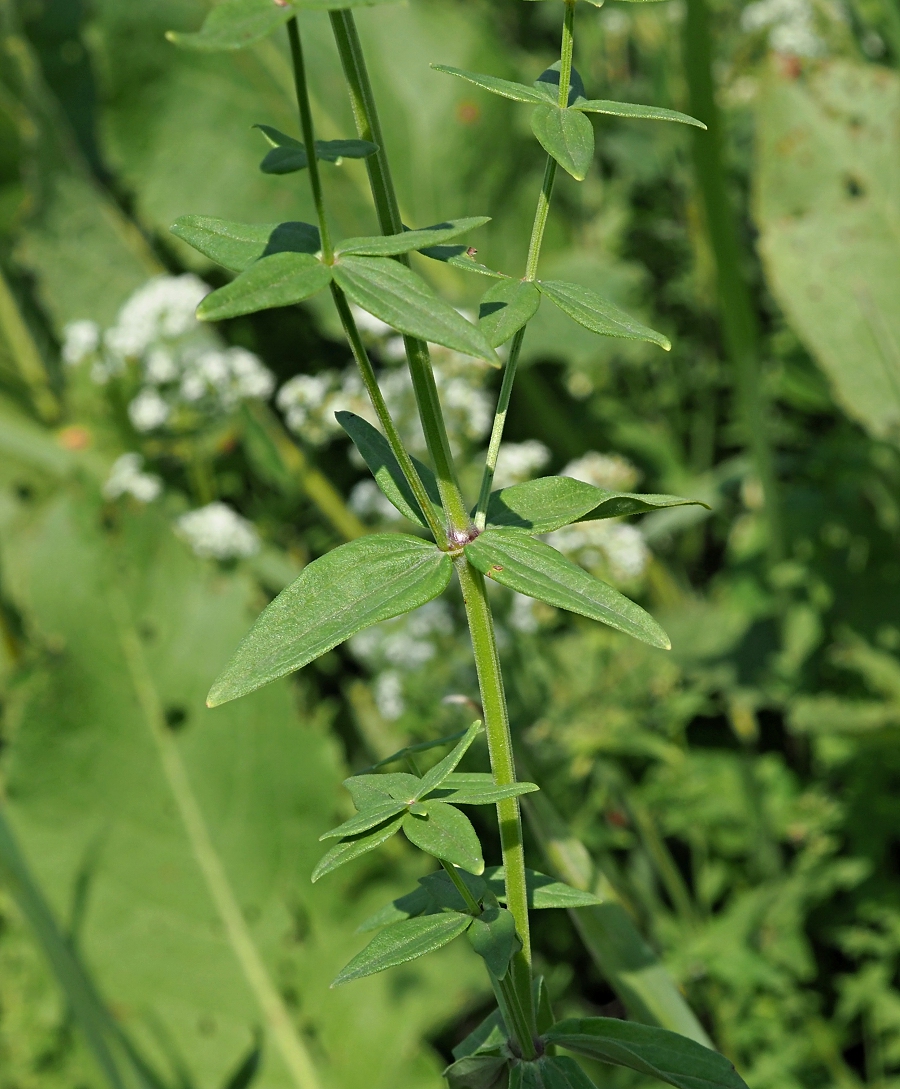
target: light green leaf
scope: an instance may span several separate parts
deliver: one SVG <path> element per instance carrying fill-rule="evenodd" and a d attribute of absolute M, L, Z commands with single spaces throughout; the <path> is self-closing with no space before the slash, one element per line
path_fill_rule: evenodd
<path fill-rule="evenodd" d="M 581 113 L 568 109 L 561 109 L 556 105 L 542 104 L 533 111 L 531 122 L 532 131 L 544 149 L 552 157 L 571 175 L 577 180 L 584 180 L 593 158 L 594 150 L 594 133 L 592 123 Z"/>
<path fill-rule="evenodd" d="M 494 365 L 499 365 L 495 354 L 481 332 L 464 318 L 451 306 L 438 297 L 422 278 L 400 263 L 389 259 L 344 255 L 333 267 L 334 278 L 350 299 L 362 308 L 403 333 L 421 338 L 485 360 Z"/>
<path fill-rule="evenodd" d="M 543 72 L 534 82 L 534 88 L 541 96 L 544 101 L 558 106 L 559 100 L 561 61 L 557 61 Z M 568 102 L 570 106 L 579 98 L 585 97 L 585 87 L 581 76 L 573 65 L 571 69 Z"/>
<path fill-rule="evenodd" d="M 418 251 L 421 255 L 467 272 L 473 272 L 497 279 L 508 279 L 505 275 L 489 268 L 483 264 L 476 261 L 470 252 L 470 248 L 463 245 L 426 247 Z"/>
<path fill-rule="evenodd" d="M 561 908 L 570 909 L 593 906 L 603 903 L 601 898 L 531 869 L 526 869 L 526 882 L 529 909 L 535 910 Z M 506 903 L 504 866 L 486 868 L 483 876 L 489 887 L 500 902 Z"/>
<path fill-rule="evenodd" d="M 516 591 L 553 605 L 597 620 L 652 646 L 669 649 L 670 641 L 660 626 L 649 614 L 618 592 L 569 561 L 554 549 L 518 530 L 489 529 L 464 548 L 470 562 L 487 576 Z"/>
<path fill-rule="evenodd" d="M 405 747 L 364 770 L 368 772 L 374 771 L 379 768 L 405 759 L 410 755 L 414 755 L 438 747 L 443 747 L 464 737 L 467 731 L 463 730 L 455 734 Z"/>
<path fill-rule="evenodd" d="M 434 546 L 409 535 L 376 534 L 347 543 L 307 565 L 297 580 L 267 606 L 209 693 L 208 706 L 217 706 L 254 690 L 309 663 L 365 627 L 409 611 L 433 599 L 447 587 L 453 566 L 448 556 Z"/>
<path fill-rule="evenodd" d="M 496 348 L 508 340 L 533 317 L 540 304 L 540 293 L 533 283 L 520 280 L 503 280 L 488 289 L 481 301 L 479 311 L 479 326 L 491 346 Z"/>
<path fill-rule="evenodd" d="M 317 253 L 321 246 L 318 229 L 311 224 L 298 221 L 278 224 L 248 224 L 224 220 L 214 217 L 190 215 L 179 217 L 169 230 L 197 250 L 231 271 L 242 272 L 259 258 L 281 252 Z"/>
<path fill-rule="evenodd" d="M 403 820 L 403 830 L 410 842 L 437 858 L 450 862 L 476 875 L 484 871 L 484 863 L 480 843 L 474 829 L 468 819 L 460 812 L 444 802 L 436 801 L 425 801 L 416 806 L 424 811 L 424 816 L 407 813 Z"/>
<path fill-rule="evenodd" d="M 319 838 L 320 842 L 332 838 L 352 837 L 368 830 L 378 825 L 404 811 L 407 807 L 406 803 L 393 800 L 389 802 L 382 802 L 374 806 L 365 809 L 335 828 L 323 834 Z"/>
<path fill-rule="evenodd" d="M 197 309 L 197 318 L 206 321 L 215 321 L 300 302 L 328 286 L 332 276 L 331 269 L 309 253 L 281 252 L 263 258 L 253 264 L 230 283 L 206 296 Z"/>
<path fill-rule="evenodd" d="M 446 1068 L 443 1074 L 450 1089 L 489 1089 L 497 1082 L 507 1065 L 507 1060 L 500 1056 L 480 1055 L 464 1056 Z"/>
<path fill-rule="evenodd" d="M 436 913 L 439 909 L 425 888 L 421 886 L 396 899 L 366 919 L 357 928 L 357 932 L 366 932 L 410 918 L 420 916 L 426 913 Z"/>
<path fill-rule="evenodd" d="M 472 922 L 471 916 L 455 913 L 442 913 L 438 915 L 420 917 L 399 922 L 387 927 L 377 934 L 365 948 L 347 964 L 334 981 L 331 987 L 336 987 L 351 981 L 386 970 L 441 948 L 464 932 Z"/>
<path fill-rule="evenodd" d="M 440 789 L 430 796 L 454 805 L 474 805 L 495 804 L 504 799 L 519 796 L 537 791 L 539 787 L 534 783 L 520 782 L 505 786 L 499 786 L 494 783 L 492 776 L 488 774 L 485 779 L 477 779 L 464 773 L 457 776 L 451 776 L 442 783 Z"/>
<path fill-rule="evenodd" d="M 311 879 L 313 883 L 345 864 L 380 846 L 400 830 L 404 818 L 401 814 L 394 819 L 367 832 L 340 842 L 330 849 L 321 859 L 312 872 Z"/>
<path fill-rule="evenodd" d="M 428 528 L 426 520 L 407 480 L 386 438 L 366 420 L 351 412 L 340 411 L 334 414 L 337 421 L 350 437 L 372 473 L 379 488 L 400 513 L 423 528 Z M 432 470 L 413 456 L 412 460 L 431 502 L 433 511 L 440 521 L 445 521 L 436 478 Z"/>
<path fill-rule="evenodd" d="M 421 780 L 416 797 L 421 799 L 437 788 L 453 773 L 467 751 L 478 735 L 483 732 L 482 721 L 477 719 L 467 730 L 464 736 L 451 752 L 425 774 Z"/>
<path fill-rule="evenodd" d="M 377 775 L 364 774 L 353 776 L 345 780 L 343 785 L 347 788 L 356 807 L 360 810 L 391 800 L 407 803 L 415 798 L 420 781 L 419 777 L 408 773 L 403 772 Z"/>
<path fill-rule="evenodd" d="M 335 253 L 371 256 L 394 256 L 425 248 L 433 247 L 452 240 L 469 231 L 490 222 L 490 217 L 479 216 L 447 221 L 430 227 L 405 231 L 400 234 L 346 239 L 337 245 Z"/>
<path fill-rule="evenodd" d="M 582 520 L 595 520 L 643 513 L 656 509 L 694 504 L 705 506 L 701 501 L 685 499 L 676 496 L 609 491 L 570 477 L 543 477 L 494 492 L 490 496 L 487 512 L 487 525 L 492 526 L 518 528 L 534 533 L 545 533 Z"/>
<path fill-rule="evenodd" d="M 432 64 L 431 67 L 437 71 L 459 77 L 483 89 L 506 98 L 525 103 L 536 104 L 545 101 L 544 96 L 536 90 L 528 86 L 489 75 L 464 70 L 444 65 Z"/>
<path fill-rule="evenodd" d="M 708 127 L 697 119 L 683 113 L 658 107 L 604 100 L 590 100 L 579 96 L 570 105 L 574 110 L 628 118 L 661 120 L 684 123 L 704 130 Z"/>
<path fill-rule="evenodd" d="M 598 334 L 647 341 L 658 344 L 668 351 L 672 347 L 669 339 L 632 318 L 623 311 L 594 292 L 580 286 L 559 281 L 537 281 L 539 290 L 578 323 Z"/>
<path fill-rule="evenodd" d="M 554 1025 L 545 1038 L 549 1042 L 594 1059 L 626 1067 L 669 1083 L 679 1089 L 745 1089 L 745 1084 L 730 1061 L 721 1054 L 685 1037 L 664 1029 L 616 1019 L 599 1017 L 565 1020 Z"/>
<path fill-rule="evenodd" d="M 497 979 L 503 979 L 508 969 L 511 957 L 521 948 L 521 942 L 517 936 L 515 922 L 511 912 L 497 904 L 496 898 L 489 896 L 481 915 L 474 918 L 467 936 L 475 952 L 483 958 L 491 975 Z"/>

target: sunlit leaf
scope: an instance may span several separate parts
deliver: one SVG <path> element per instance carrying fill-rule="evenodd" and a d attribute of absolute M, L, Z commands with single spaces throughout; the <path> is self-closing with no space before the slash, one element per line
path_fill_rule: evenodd
<path fill-rule="evenodd" d="M 543 100 L 558 106 L 559 100 L 561 62 L 557 61 L 543 72 L 534 82 L 535 89 L 542 96 Z M 568 105 L 572 105 L 577 99 L 585 97 L 585 87 L 581 76 L 573 66 L 571 70 L 569 88 Z"/>
<path fill-rule="evenodd" d="M 535 315 L 540 303 L 540 293 L 533 283 L 520 280 L 503 280 L 488 289 L 481 301 L 479 311 L 479 327 L 492 347 L 498 347 L 509 339 Z"/>
<path fill-rule="evenodd" d="M 537 285 L 541 292 L 578 323 L 596 333 L 603 335 L 647 341 L 658 344 L 668 351 L 672 347 L 669 339 L 632 318 L 619 308 L 596 293 L 579 285 L 558 281 L 538 281 Z"/>
<path fill-rule="evenodd" d="M 592 906 L 603 903 L 602 899 L 592 894 L 573 887 L 549 876 L 530 869 L 526 869 L 526 882 L 529 909 L 534 910 L 563 908 L 570 909 Z M 504 868 L 500 866 L 486 869 L 483 878 L 493 893 L 501 903 L 506 903 L 505 878 Z"/>
<path fill-rule="evenodd" d="M 455 913 L 444 913 L 437 915 L 421 917 L 398 922 L 381 930 L 362 951 L 348 963 L 333 982 L 333 987 L 397 966 L 436 950 L 447 944 L 466 930 L 472 922 L 471 916 Z"/>
<path fill-rule="evenodd" d="M 705 130 L 707 126 L 699 120 L 681 112 L 651 106 L 603 100 L 589 100 L 580 96 L 571 103 L 571 107 L 578 111 L 594 113 L 628 118 L 662 120 L 688 124 Z"/>
<path fill-rule="evenodd" d="M 477 73 L 443 65 L 432 64 L 431 67 L 440 72 L 458 77 L 483 89 L 506 98 L 521 102 L 535 104 L 546 101 L 544 96 L 538 91 L 531 87 L 486 74 Z"/>
<path fill-rule="evenodd" d="M 367 256 L 392 256 L 439 245 L 452 240 L 490 221 L 490 217 L 481 216 L 447 221 L 430 227 L 405 231 L 400 234 L 346 239 L 336 246 L 337 254 L 353 254 Z"/>
<path fill-rule="evenodd" d="M 406 803 L 392 800 L 383 802 L 365 809 L 335 828 L 325 833 L 319 837 L 320 841 L 332 838 L 338 838 L 351 837 L 365 832 L 402 812 L 407 808 Z"/>
<path fill-rule="evenodd" d="M 442 783 L 440 788 L 429 796 L 449 802 L 454 805 L 475 805 L 494 804 L 505 799 L 531 793 L 539 789 L 535 783 L 519 782 L 501 787 L 494 783 L 492 775 L 488 774 L 482 778 L 477 774 L 460 773 L 450 776 Z"/>
<path fill-rule="evenodd" d="M 330 849 L 317 864 L 311 875 L 311 881 L 314 883 L 327 874 L 332 872 L 341 866 L 380 846 L 400 830 L 404 817 L 401 815 L 386 823 L 350 839 L 343 840 Z"/>
<path fill-rule="evenodd" d="M 477 875 L 484 871 L 484 864 L 480 842 L 469 820 L 459 811 L 442 801 L 425 801 L 417 804 L 416 809 L 422 812 L 421 816 L 413 812 L 407 813 L 403 820 L 403 831 L 410 842 L 437 858 L 445 860 Z"/>
<path fill-rule="evenodd" d="M 375 775 L 366 774 L 353 776 L 345 780 L 343 784 L 349 792 L 356 807 L 360 810 L 391 800 L 406 802 L 415 798 L 420 781 L 419 777 L 406 772 Z"/>
<path fill-rule="evenodd" d="M 478 720 L 468 728 L 465 735 L 449 754 L 427 772 L 422 778 L 417 794 L 417 798 L 423 798 L 441 785 L 454 771 L 478 735 L 483 732 L 482 722 Z"/>
<path fill-rule="evenodd" d="M 291 305 L 314 295 L 328 286 L 332 277 L 331 269 L 309 253 L 279 252 L 255 262 L 230 283 L 206 296 L 197 308 L 197 318 L 206 321 L 217 321 L 276 307 Z"/>
<path fill-rule="evenodd" d="M 482 914 L 474 918 L 468 933 L 468 938 L 475 952 L 483 958 L 489 971 L 496 979 L 504 979 L 512 956 L 521 948 L 521 942 L 517 936 L 515 922 L 511 912 L 497 904 L 496 898 L 489 897 L 490 903 L 486 901 Z"/>
<path fill-rule="evenodd" d="M 301 141 L 265 124 L 253 125 L 264 134 L 272 149 L 265 157 L 260 165 L 262 172 L 276 175 L 292 173 L 306 168 L 308 164 L 305 146 Z M 367 141 L 356 139 L 339 139 L 328 141 L 315 140 L 316 159 L 335 163 L 344 158 L 364 159 L 378 151 L 377 145 Z"/>
<path fill-rule="evenodd" d="M 594 155 L 594 133 L 592 123 L 581 113 L 546 103 L 539 106 L 533 111 L 531 121 L 532 131 L 544 149 L 551 156 L 571 175 L 579 181 L 585 178 Z"/>
<path fill-rule="evenodd" d="M 259 258 L 281 252 L 317 253 L 321 246 L 318 229 L 314 225 L 298 221 L 275 224 L 248 224 L 224 220 L 214 217 L 189 215 L 178 218 L 170 229 L 171 233 L 183 240 L 197 250 L 231 271 L 242 272 Z"/>

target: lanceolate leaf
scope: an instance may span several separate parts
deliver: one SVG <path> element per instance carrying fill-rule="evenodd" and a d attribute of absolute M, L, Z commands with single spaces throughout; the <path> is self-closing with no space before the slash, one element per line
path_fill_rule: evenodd
<path fill-rule="evenodd" d="M 483 781 L 461 782 L 455 785 L 446 780 L 431 797 L 446 801 L 454 805 L 475 805 L 494 804 L 505 799 L 531 793 L 540 789 L 536 784 L 521 782 L 505 786 L 496 786 L 489 775 L 487 783 Z M 462 775 L 459 780 L 466 780 L 466 776 Z"/>
<path fill-rule="evenodd" d="M 308 164 L 305 146 L 298 140 L 269 125 L 258 124 L 253 127 L 260 129 L 272 147 L 261 163 L 260 169 L 265 173 L 278 175 L 295 172 L 306 168 Z M 317 159 L 336 163 L 343 158 L 365 158 L 375 153 L 379 148 L 371 142 L 355 139 L 347 140 L 315 141 Z"/>
<path fill-rule="evenodd" d="M 540 293 L 533 283 L 520 280 L 503 280 L 489 288 L 482 298 L 479 310 L 479 327 L 492 347 L 498 347 L 509 339 L 535 315 L 540 303 Z"/>
<path fill-rule="evenodd" d="M 667 351 L 672 347 L 668 338 L 632 318 L 623 311 L 594 292 L 578 285 L 557 281 L 538 281 L 537 285 L 541 292 L 578 323 L 598 334 L 657 343 Z"/>
<path fill-rule="evenodd" d="M 349 962 L 333 982 L 333 987 L 376 973 L 419 957 L 442 947 L 464 932 L 472 922 L 471 916 L 457 913 L 444 913 L 402 921 L 387 927 L 374 937 L 367 947 Z"/>
<path fill-rule="evenodd" d="M 439 908 L 457 911 L 465 911 L 469 910 L 458 889 L 445 870 L 441 868 L 419 879 L 420 885 L 427 890 L 432 900 Z M 483 878 L 457 866 L 457 875 L 466 886 L 474 899 L 480 901 L 488 890 Z"/>
<path fill-rule="evenodd" d="M 532 131 L 544 149 L 571 175 L 577 180 L 584 180 L 592 160 L 594 151 L 594 133 L 592 124 L 582 113 L 545 103 L 535 109 L 531 118 Z"/>
<path fill-rule="evenodd" d="M 489 1089 L 497 1082 L 507 1065 L 507 1061 L 503 1056 L 481 1055 L 472 1055 L 458 1060 L 444 1070 L 443 1075 L 450 1089 Z"/>
<path fill-rule="evenodd" d="M 284 251 L 314 254 L 318 252 L 321 244 L 318 229 L 313 225 L 299 221 L 276 224 L 247 224 L 210 217 L 190 215 L 178 218 L 169 231 L 230 271 L 241 272 L 259 258 Z"/>
<path fill-rule="evenodd" d="M 683 113 L 658 107 L 604 100 L 589 100 L 579 96 L 570 104 L 574 110 L 628 118 L 663 120 L 688 124 L 705 130 L 707 126 L 697 119 Z"/>
<path fill-rule="evenodd" d="M 380 846 L 398 832 L 402 824 L 403 815 L 358 836 L 339 842 L 324 855 L 315 868 L 310 880 L 314 883 L 340 866 Z"/>
<path fill-rule="evenodd" d="M 653 646 L 669 649 L 669 639 L 658 624 L 649 614 L 615 590 L 572 563 L 554 549 L 516 530 L 489 529 L 464 548 L 466 555 L 472 564 L 490 578 L 518 592 L 541 600 L 551 605 L 590 617 Z"/>
<path fill-rule="evenodd" d="M 330 284 L 332 273 L 330 268 L 309 253 L 281 252 L 260 259 L 239 275 L 234 281 L 206 296 L 197 309 L 197 317 L 202 320 L 216 321 L 275 307 L 291 305 L 316 294 Z"/>
<path fill-rule="evenodd" d="M 479 840 L 468 818 L 448 804 L 440 801 L 426 801 L 418 804 L 416 808 L 425 812 L 421 817 L 409 812 L 403 819 L 403 831 L 410 842 L 437 858 L 443 859 L 477 875 L 484 871 L 484 863 Z"/>
<path fill-rule="evenodd" d="M 467 731 L 463 730 L 455 734 L 405 747 L 364 770 L 371 772 L 379 768 L 405 759 L 410 755 L 414 755 L 438 747 L 443 747 L 464 737 Z"/>
<path fill-rule="evenodd" d="M 459 77 L 483 89 L 506 98 L 525 103 L 537 104 L 546 101 L 545 97 L 538 91 L 531 87 L 489 75 L 459 69 L 432 63 L 431 67 L 438 71 Z"/>
<path fill-rule="evenodd" d="M 399 262 L 380 258 L 345 255 L 333 266 L 335 280 L 353 302 L 403 333 L 451 348 L 498 365 L 496 356 L 481 332 L 464 318 L 451 306 L 438 297 L 424 280 Z"/>
<path fill-rule="evenodd" d="M 499 906 L 494 897 L 489 897 L 490 903 L 486 902 L 482 914 L 474 919 L 468 933 L 469 940 L 475 952 L 485 960 L 486 965 L 492 976 L 498 979 L 505 977 L 511 957 L 522 947 L 516 932 L 515 922 L 511 912 Z"/>
<path fill-rule="evenodd" d="M 347 788 L 356 807 L 360 810 L 391 800 L 407 802 L 416 798 L 416 794 L 420 781 L 419 777 L 408 773 L 390 773 L 381 775 L 360 775 L 351 777 L 345 780 L 343 785 Z"/>
<path fill-rule="evenodd" d="M 438 910 L 426 889 L 420 886 L 409 893 L 396 899 L 365 920 L 357 928 L 357 932 L 366 932 L 410 918 L 415 917 L 428 913 L 434 913 Z"/>
<path fill-rule="evenodd" d="M 545 533 L 582 520 L 594 520 L 642 513 L 660 508 L 703 503 L 674 496 L 609 491 L 569 477 L 543 477 L 491 493 L 487 511 L 487 524 L 491 526 L 520 528 L 531 533 Z"/>
<path fill-rule="evenodd" d="M 426 228 L 405 231 L 400 234 L 347 239 L 339 243 L 335 250 L 339 254 L 351 254 L 371 256 L 392 256 L 439 245 L 452 240 L 490 221 L 490 217 L 471 217 L 448 221 Z"/>
<path fill-rule="evenodd" d="M 401 514 L 424 528 L 428 526 L 420 507 L 386 438 L 367 421 L 353 413 L 341 411 L 334 414 L 338 422 L 351 438 L 372 473 L 379 488 Z M 413 457 L 413 462 L 432 504 L 433 511 L 442 522 L 444 518 L 437 481 L 432 470 Z"/>
<path fill-rule="evenodd" d="M 729 1060 L 719 1053 L 685 1037 L 661 1028 L 610 1018 L 567 1019 L 554 1025 L 544 1038 L 549 1042 L 594 1059 L 626 1067 L 669 1083 L 679 1089 L 745 1089 L 745 1084 Z"/>
<path fill-rule="evenodd" d="M 533 910 L 560 908 L 570 909 L 593 906 L 603 902 L 599 897 L 575 888 L 549 876 L 527 868 L 526 875 L 528 907 Z M 483 878 L 498 900 L 505 902 L 505 881 L 504 868 L 500 866 L 486 869 Z"/>
<path fill-rule="evenodd" d="M 465 735 L 449 754 L 433 767 L 422 777 L 416 798 L 422 798 L 438 787 L 452 774 L 475 739 L 483 730 L 482 724 L 479 719 L 468 728 Z"/>
<path fill-rule="evenodd" d="M 476 261 L 470 252 L 470 248 L 464 245 L 447 245 L 426 247 L 418 251 L 424 256 L 450 265 L 463 271 L 476 273 L 497 279 L 508 279 L 505 275 L 489 268 L 483 264 Z"/>
<path fill-rule="evenodd" d="M 355 836 L 381 824 L 402 812 L 407 808 L 406 803 L 391 800 L 379 803 L 358 813 L 347 821 L 319 837 L 321 841 L 332 838 L 342 838 Z"/>
<path fill-rule="evenodd" d="M 300 668 L 369 625 L 409 611 L 433 599 L 447 587 L 453 567 L 450 558 L 434 546 L 409 535 L 376 534 L 347 543 L 309 564 L 297 579 L 265 609 L 210 692 L 207 704 L 215 707 Z"/>

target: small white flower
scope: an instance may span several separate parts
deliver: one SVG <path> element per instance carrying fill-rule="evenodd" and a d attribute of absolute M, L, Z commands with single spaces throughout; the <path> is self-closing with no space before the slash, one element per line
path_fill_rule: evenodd
<path fill-rule="evenodd" d="M 112 352 L 126 358 L 139 357 L 160 337 L 173 339 L 182 336 L 199 325 L 195 317 L 195 309 L 211 289 L 192 273 L 175 277 L 161 276 L 151 280 L 128 299 L 118 314 L 116 323 L 104 336 L 104 344 Z"/>
<path fill-rule="evenodd" d="M 170 407 L 154 388 L 144 388 L 131 402 L 128 407 L 129 418 L 137 431 L 146 432 L 153 430 L 163 425 L 170 416 Z"/>
<path fill-rule="evenodd" d="M 403 696 L 401 675 L 393 669 L 382 673 L 375 679 L 374 692 L 375 702 L 382 717 L 390 721 L 396 720 L 403 714 L 406 705 Z"/>
<path fill-rule="evenodd" d="M 114 499 L 128 493 L 143 503 L 149 503 L 158 497 L 162 489 L 162 482 L 158 476 L 142 472 L 143 458 L 140 454 L 132 452 L 121 455 L 113 465 L 108 478 L 103 488 L 103 493 L 107 499 Z"/>
<path fill-rule="evenodd" d="M 609 490 L 625 491 L 634 487 L 640 479 L 640 472 L 629 460 L 617 454 L 602 454 L 595 451 L 591 451 L 581 457 L 569 463 L 562 471 L 561 475 L 569 477 Z"/>
<path fill-rule="evenodd" d="M 224 503 L 216 501 L 181 516 L 176 523 L 176 530 L 188 543 L 197 556 L 223 560 L 251 556 L 260 550 L 260 539 L 253 524 L 239 515 Z"/>
<path fill-rule="evenodd" d="M 590 567 L 604 559 L 614 577 L 623 580 L 639 577 L 645 570 L 651 555 L 643 536 L 634 526 L 609 520 L 599 520 L 578 523 L 565 527 L 548 535 L 547 542 L 552 546 Z"/>
<path fill-rule="evenodd" d="M 64 338 L 62 349 L 62 358 L 66 364 L 72 366 L 77 365 L 98 349 L 100 341 L 100 332 L 99 327 L 95 322 L 88 320 L 77 320 L 66 325 L 63 332 Z"/>
<path fill-rule="evenodd" d="M 769 27 L 769 44 L 776 52 L 796 56 L 814 57 L 822 55 L 826 50 L 825 43 L 815 31 L 813 9 L 808 0 L 756 0 L 745 7 L 741 15 L 741 25 L 744 30 L 752 32 Z"/>
<path fill-rule="evenodd" d="M 230 377 L 230 369 L 224 351 L 210 350 L 201 354 L 197 359 L 195 364 L 197 372 L 211 388 L 223 393 L 227 387 Z"/>
<path fill-rule="evenodd" d="M 195 372 L 186 373 L 183 378 L 179 388 L 179 395 L 182 400 L 188 403 L 192 403 L 201 400 L 205 394 L 207 389 L 204 379 L 199 373 Z"/>
<path fill-rule="evenodd" d="M 170 351 L 162 347 L 158 347 L 151 350 L 147 355 L 144 366 L 144 373 L 147 381 L 153 384 L 159 385 L 174 381 L 178 376 L 179 372 L 177 363 Z"/>
<path fill-rule="evenodd" d="M 257 356 L 245 349 L 236 346 L 228 349 L 226 356 L 236 388 L 237 395 L 242 398 L 267 399 L 273 391 L 275 383 L 274 375 L 261 363 Z"/>
<path fill-rule="evenodd" d="M 505 443 L 500 446 L 494 479 L 494 487 L 501 488 L 526 481 L 547 464 L 550 458 L 550 451 L 544 444 L 536 440 L 528 440 L 521 443 Z"/>

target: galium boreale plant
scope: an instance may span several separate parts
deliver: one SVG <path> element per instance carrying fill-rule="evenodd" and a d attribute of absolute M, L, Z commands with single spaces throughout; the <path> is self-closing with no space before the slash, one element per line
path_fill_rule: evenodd
<path fill-rule="evenodd" d="M 596 294 L 575 284 L 538 278 L 539 258 L 558 167 L 581 181 L 594 159 L 593 113 L 701 124 L 684 114 L 657 108 L 588 98 L 573 61 L 576 0 L 563 0 L 561 59 L 529 85 L 437 65 L 437 70 L 532 108 L 532 130 L 548 155 L 523 275 L 508 275 L 477 262 L 462 237 L 488 221 L 481 215 L 410 229 L 401 221 L 386 148 L 350 0 L 224 0 L 213 8 L 199 33 L 169 35 L 178 45 L 199 50 L 237 49 L 286 26 L 299 110 L 299 136 L 259 125 L 270 146 L 260 169 L 276 176 L 306 171 L 318 222 L 240 224 L 198 215 L 184 216 L 171 228 L 176 235 L 238 276 L 202 301 L 197 316 L 212 321 L 287 305 L 329 290 L 382 430 L 348 412 L 338 416 L 387 499 L 417 528 L 415 533 L 371 534 L 336 548 L 313 562 L 265 609 L 208 695 L 214 708 L 301 668 L 370 625 L 415 609 L 445 592 L 454 574 L 462 588 L 484 715 L 462 734 L 411 747 L 345 781 L 357 814 L 322 837 L 330 846 L 311 877 L 314 882 L 399 834 L 436 859 L 440 867 L 365 924 L 378 933 L 334 980 L 341 985 L 432 952 L 464 934 L 486 967 L 498 1007 L 454 1052 L 456 1060 L 445 1072 L 452 1089 L 487 1089 L 494 1084 L 590 1089 L 590 1079 L 567 1052 L 628 1067 L 682 1088 L 743 1086 L 728 1059 L 686 1038 L 656 1027 L 604 1017 L 555 1021 L 542 980 L 533 977 L 528 911 L 593 904 L 594 898 L 526 868 L 518 798 L 539 788 L 518 780 L 486 578 L 553 606 L 591 618 L 656 647 L 669 648 L 668 637 L 648 613 L 541 541 L 540 535 L 581 520 L 617 517 L 691 502 L 678 497 L 609 491 L 570 478 L 546 477 L 493 492 L 492 482 L 526 325 L 540 306 L 549 303 L 597 334 L 648 341 L 669 349 L 668 340 Z M 499 367 L 496 349 L 509 343 L 480 494 L 472 511 L 461 494 L 429 357 L 429 341 Z M 338 141 L 316 141 L 297 13 L 310 8 L 328 9 L 358 134 Z M 353 314 L 355 305 L 402 333 L 431 466 L 408 454 L 388 410 Z M 381 234 L 337 240 L 333 235 L 326 200 L 327 166 L 345 156 L 365 159 Z M 410 262 L 411 253 L 442 261 L 491 280 L 474 324 L 438 296 Z M 486 868 L 478 836 L 462 809 L 472 805 L 496 805 L 502 851 L 500 864 Z M 486 736 L 491 771 L 458 772 L 460 761 L 482 730 Z M 421 775 L 416 760 L 427 749 L 454 745 L 448 754 Z"/>

